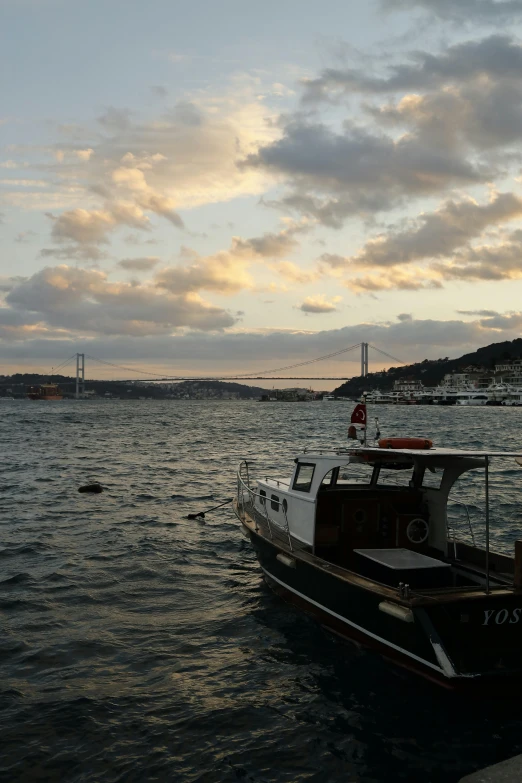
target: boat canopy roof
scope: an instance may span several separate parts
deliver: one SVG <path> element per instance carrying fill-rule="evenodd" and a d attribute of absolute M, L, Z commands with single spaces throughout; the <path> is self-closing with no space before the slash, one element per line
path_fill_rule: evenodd
<path fill-rule="evenodd" d="M 462 458 L 471 459 L 482 459 L 486 457 L 515 458 L 522 458 L 522 448 L 516 451 L 471 450 L 465 449 L 439 448 L 433 447 L 429 449 L 385 448 L 366 446 L 332 449 L 319 449 L 305 453 L 299 457 L 299 461 L 305 461 L 313 457 L 338 459 L 338 458 L 354 456 L 364 458 L 369 461 L 389 460 L 390 458 L 403 457 L 430 459 L 440 460 L 441 458 L 450 460 Z"/>
<path fill-rule="evenodd" d="M 506 452 L 486 450 L 471 450 L 433 447 L 429 449 L 399 449 L 395 448 L 391 449 L 374 447 L 365 447 L 355 450 L 351 453 L 361 453 L 372 458 L 377 458 L 383 454 L 392 455 L 398 454 L 403 455 L 441 458 L 439 457 L 460 458 L 506 457 L 504 458 L 522 457 L 522 448 L 517 451 L 511 452 Z"/>

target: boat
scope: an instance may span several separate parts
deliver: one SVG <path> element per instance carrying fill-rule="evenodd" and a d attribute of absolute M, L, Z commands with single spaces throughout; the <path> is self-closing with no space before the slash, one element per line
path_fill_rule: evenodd
<path fill-rule="evenodd" d="M 472 406 L 483 406 L 487 405 L 489 399 L 487 393 L 479 393 L 476 391 L 463 391 L 458 394 L 456 401 L 457 405 Z"/>
<path fill-rule="evenodd" d="M 290 479 L 265 477 L 253 480 L 253 463 L 244 461 L 239 465 L 234 511 L 255 550 L 265 579 L 285 599 L 315 616 L 324 627 L 363 646 L 375 648 L 386 658 L 453 691 L 488 683 L 496 690 L 500 683 L 522 682 L 522 542 L 516 541 L 514 556 L 494 552 L 490 546 L 489 467 L 492 459 L 514 459 L 522 466 L 522 451 L 504 452 L 434 447 L 428 442 L 405 438 L 391 443 L 385 439 L 372 445 L 356 442 L 343 447 L 308 450 L 296 456 Z M 485 491 L 484 546 L 477 546 L 468 508 L 464 506 L 470 531 L 459 538 L 449 528 L 450 512 L 458 501 L 449 501 L 449 493 L 460 475 L 475 469 L 483 470 Z"/>
<path fill-rule="evenodd" d="M 34 386 L 30 387 L 27 393 L 27 397 L 32 400 L 62 400 L 63 396 L 62 392 L 57 384 L 48 383 L 46 384 L 42 384 L 38 386 Z"/>

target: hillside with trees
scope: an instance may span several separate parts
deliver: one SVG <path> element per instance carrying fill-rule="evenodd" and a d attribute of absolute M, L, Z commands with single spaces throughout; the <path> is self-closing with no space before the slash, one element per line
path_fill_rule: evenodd
<path fill-rule="evenodd" d="M 472 366 L 489 370 L 493 370 L 496 363 L 502 360 L 522 358 L 522 337 L 517 339 L 489 345 L 455 359 L 450 359 L 446 357 L 433 360 L 426 359 L 421 362 L 397 367 L 391 367 L 385 371 L 370 373 L 364 378 L 359 376 L 351 378 L 333 391 L 335 395 L 355 398 L 365 392 L 376 389 L 383 391 L 392 390 L 395 381 L 408 379 L 419 380 L 425 386 L 435 386 L 443 379 L 446 374 Z"/>

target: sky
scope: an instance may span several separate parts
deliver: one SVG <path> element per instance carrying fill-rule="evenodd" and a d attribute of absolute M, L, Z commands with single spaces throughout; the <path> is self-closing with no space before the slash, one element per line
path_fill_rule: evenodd
<path fill-rule="evenodd" d="M 487 344 L 520 337 L 522 321 L 522 0 L 272 0 L 260 3 L 231 0 L 147 0 L 0 0 L 0 373 L 51 370 L 78 351 L 137 373 L 227 375 L 256 373 L 333 353 L 364 341 L 405 362 L 458 356 Z M 356 349 L 308 368 L 312 374 L 348 377 L 359 372 Z M 87 377 L 133 377 L 117 368 L 87 359 Z M 398 363 L 370 349 L 370 372 Z"/>

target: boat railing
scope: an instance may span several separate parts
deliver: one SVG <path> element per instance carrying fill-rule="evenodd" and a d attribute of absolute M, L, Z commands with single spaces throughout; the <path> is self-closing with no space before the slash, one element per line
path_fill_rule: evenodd
<path fill-rule="evenodd" d="M 452 535 L 454 548 L 456 551 L 456 532 L 455 523 L 450 524 L 449 507 L 451 505 L 456 505 L 464 509 L 469 530 L 474 547 L 476 544 L 474 531 L 469 511 L 469 506 L 467 503 L 451 498 L 448 503 L 447 522 L 448 535 Z"/>
<path fill-rule="evenodd" d="M 285 522 L 285 531 L 287 535 L 290 550 L 293 551 L 293 549 L 287 514 L 287 503 L 285 499 L 281 501 L 273 497 L 269 499 L 266 495 L 262 495 L 251 486 L 250 480 L 249 463 L 247 460 L 243 460 L 240 464 L 237 474 L 237 499 L 239 510 L 244 514 L 248 504 L 254 512 L 254 520 L 258 531 L 258 526 L 255 517 L 255 497 L 259 498 L 259 506 L 263 509 L 264 513 L 260 511 L 258 513 L 265 517 L 268 529 L 271 539 L 274 538 L 273 526 L 282 527 L 271 519 L 268 510 L 268 500 L 272 504 L 277 504 L 278 512 L 282 509 Z M 245 503 L 245 497 L 249 498 Z"/>
<path fill-rule="evenodd" d="M 351 446 L 334 448 L 326 446 L 308 446 L 303 449 L 303 454 L 326 455 L 332 455 L 344 457 L 345 456 L 349 457 L 357 450 L 363 447 L 363 444 L 356 441 Z M 368 436 L 366 447 L 376 447 L 379 442 L 372 437 Z"/>
<path fill-rule="evenodd" d="M 289 488 L 290 486 L 290 482 L 265 474 L 263 477 L 265 481 L 271 481 L 277 484 L 278 488 L 281 485 L 286 487 Z"/>
<path fill-rule="evenodd" d="M 303 449 L 303 453 L 320 454 L 348 455 L 349 455 L 353 448 L 345 447 L 339 447 L 335 448 L 330 446 L 307 446 Z"/>

